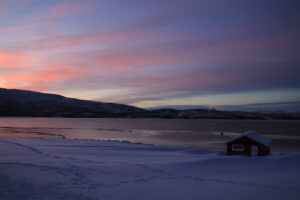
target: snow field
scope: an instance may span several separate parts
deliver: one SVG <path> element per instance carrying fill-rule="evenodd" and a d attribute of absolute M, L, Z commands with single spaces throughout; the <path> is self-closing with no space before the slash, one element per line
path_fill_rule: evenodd
<path fill-rule="evenodd" d="M 232 157 L 219 155 L 217 151 L 198 150 L 166 147 L 162 147 L 124 142 L 69 139 L 6 138 L 2 137 L 0 141 L 0 198 L 5 200 L 14 199 L 62 199 L 66 200 L 77 199 L 102 199 L 106 200 L 140 199 L 147 200 L 158 199 L 187 200 L 234 199 L 300 199 L 300 153 L 275 153 L 267 157 Z"/>

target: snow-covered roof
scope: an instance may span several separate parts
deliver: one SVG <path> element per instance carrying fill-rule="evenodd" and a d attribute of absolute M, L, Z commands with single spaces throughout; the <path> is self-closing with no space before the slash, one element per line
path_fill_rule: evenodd
<path fill-rule="evenodd" d="M 243 137 L 247 137 L 251 139 L 267 146 L 270 146 L 271 142 L 272 142 L 271 139 L 265 137 L 259 133 L 255 131 L 247 131 L 245 132 L 239 136 L 228 141 L 227 143 L 229 143 L 235 140 Z"/>

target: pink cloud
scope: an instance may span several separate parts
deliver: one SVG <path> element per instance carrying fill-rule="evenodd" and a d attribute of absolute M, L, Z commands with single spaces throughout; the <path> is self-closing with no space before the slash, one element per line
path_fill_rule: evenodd
<path fill-rule="evenodd" d="M 26 68 L 28 65 L 27 61 L 28 61 L 31 56 L 30 53 L 24 52 L 9 51 L 9 50 L 0 49 L 0 68 L 8 68 L 6 69 L 13 68 Z"/>
<path fill-rule="evenodd" d="M 53 87 L 54 84 L 64 82 L 64 81 L 80 77 L 87 72 L 85 69 L 75 66 L 48 66 L 47 68 L 40 71 L 29 72 L 15 73 L 0 75 L 0 78 L 3 83 L 4 81 L 3 87 L 12 88 L 30 89 L 32 90 L 36 89 L 41 90 L 46 90 Z"/>

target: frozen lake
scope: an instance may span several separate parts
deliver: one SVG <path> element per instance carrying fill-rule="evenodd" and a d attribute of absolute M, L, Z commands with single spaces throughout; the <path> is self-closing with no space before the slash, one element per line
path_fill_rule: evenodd
<path fill-rule="evenodd" d="M 88 139 L 115 140 L 126 141 L 164 146 L 185 147 L 208 149 L 221 149 L 225 147 L 225 142 L 231 138 L 236 136 L 245 131 L 250 130 L 255 130 L 265 135 L 273 140 L 272 149 L 280 151 L 300 151 L 300 121 L 280 120 L 224 120 L 196 119 L 194 120 L 188 119 L 111 119 L 107 118 L 103 119 L 95 118 L 0 118 L 0 136 L 13 137 L 31 137 L 54 138 L 73 138 Z M 222 131 L 223 136 L 219 135 Z"/>

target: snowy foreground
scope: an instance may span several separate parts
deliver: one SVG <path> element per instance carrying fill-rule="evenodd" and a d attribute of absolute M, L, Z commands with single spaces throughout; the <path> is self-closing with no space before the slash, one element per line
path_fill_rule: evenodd
<path fill-rule="evenodd" d="M 176 199 L 180 200 L 241 199 L 265 199 L 273 199 L 284 200 L 300 199 L 300 153 L 275 153 L 271 156 L 254 158 L 248 157 L 231 157 L 219 155 L 217 152 L 152 146 L 146 145 L 112 141 L 106 141 L 66 139 L 37 139 L 5 138 L 1 137 L 0 142 L 0 200 L 21 199 L 52 199 L 75 200 L 80 199 L 121 200 L 125 199 L 132 200 L 138 199 L 145 200 Z"/>

